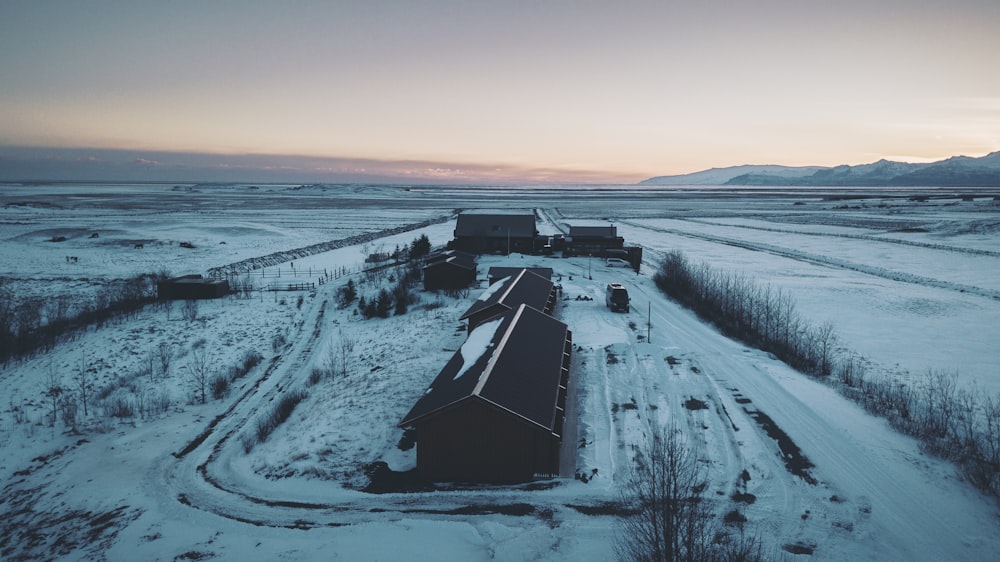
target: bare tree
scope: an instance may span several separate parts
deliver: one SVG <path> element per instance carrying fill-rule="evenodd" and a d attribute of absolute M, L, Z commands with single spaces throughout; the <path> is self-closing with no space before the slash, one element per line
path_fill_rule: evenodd
<path fill-rule="evenodd" d="M 711 559 L 711 544 L 718 528 L 710 504 L 702 497 L 706 484 L 706 477 L 695 456 L 682 442 L 679 429 L 671 427 L 661 435 L 655 435 L 645 448 L 637 452 L 632 474 L 623 487 L 622 500 L 630 514 L 621 520 L 621 532 L 616 543 L 616 551 L 621 559 L 648 561 L 702 561 Z"/>
<path fill-rule="evenodd" d="M 49 364 L 47 371 L 43 389 L 43 396 L 50 402 L 52 410 L 50 422 L 50 426 L 54 426 L 58 416 L 60 402 L 65 389 L 62 385 L 62 379 L 54 365 Z"/>
<path fill-rule="evenodd" d="M 206 404 L 207 390 L 209 380 L 210 364 L 205 350 L 201 348 L 193 349 L 187 360 L 187 366 L 189 378 L 195 389 L 196 396 L 200 397 L 200 404 Z"/>
<path fill-rule="evenodd" d="M 76 374 L 73 382 L 81 403 L 84 417 L 89 416 L 88 405 L 92 385 L 85 358 L 82 352 L 81 354 Z"/>
<path fill-rule="evenodd" d="M 157 349 L 157 357 L 159 361 L 160 375 L 165 378 L 169 375 L 169 370 L 173 356 L 172 348 L 168 342 L 161 342 Z"/>
<path fill-rule="evenodd" d="M 184 303 L 182 307 L 182 316 L 186 321 L 192 322 L 196 320 L 198 316 L 198 305 L 197 300 L 191 299 L 187 299 Z"/>
<path fill-rule="evenodd" d="M 621 560 L 660 562 L 721 562 L 725 561 L 760 562 L 766 559 L 759 536 L 748 534 L 742 524 L 735 535 L 725 529 L 715 514 L 710 500 L 704 494 L 707 484 L 705 472 L 695 454 L 684 445 L 679 428 L 672 426 L 656 436 L 637 453 L 632 473 L 622 488 L 622 501 L 626 514 L 622 519 L 615 545 L 616 554 Z"/>

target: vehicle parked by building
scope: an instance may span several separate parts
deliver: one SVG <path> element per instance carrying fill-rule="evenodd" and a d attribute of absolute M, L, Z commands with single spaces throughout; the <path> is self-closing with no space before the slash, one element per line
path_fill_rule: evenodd
<path fill-rule="evenodd" d="M 606 289 L 606 305 L 613 311 L 630 312 L 630 298 L 627 289 L 620 283 L 609 283 Z"/>

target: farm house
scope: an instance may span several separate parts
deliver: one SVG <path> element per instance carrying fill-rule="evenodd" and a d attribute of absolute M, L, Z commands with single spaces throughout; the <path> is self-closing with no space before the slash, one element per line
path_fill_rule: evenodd
<path fill-rule="evenodd" d="M 475 329 L 400 423 L 399 427 L 416 429 L 417 468 L 422 477 L 435 481 L 521 482 L 558 475 L 572 344 L 571 332 L 565 324 L 529 306 L 523 304 L 481 324 Z"/>
<path fill-rule="evenodd" d="M 481 323 L 508 310 L 514 309 L 521 304 L 526 304 L 549 315 L 555 307 L 556 292 L 554 283 L 526 269 L 518 269 L 515 274 L 501 279 L 489 286 L 477 300 L 459 319 L 468 321 L 469 333 Z"/>
<path fill-rule="evenodd" d="M 529 253 L 533 251 L 537 234 L 534 212 L 507 212 L 495 211 L 493 212 L 465 212 L 458 216 L 452 244 L 454 249 L 476 253 L 509 253 L 514 252 Z"/>

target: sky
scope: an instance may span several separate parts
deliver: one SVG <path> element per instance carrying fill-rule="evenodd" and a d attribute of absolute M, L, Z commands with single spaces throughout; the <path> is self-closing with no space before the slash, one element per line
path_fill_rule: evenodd
<path fill-rule="evenodd" d="M 243 174 L 249 180 L 282 177 L 336 181 L 359 177 L 382 181 L 630 183 L 653 177 L 742 164 L 824 165 L 863 164 L 883 158 L 924 163 L 957 155 L 980 156 L 1000 149 L 1000 2 L 993 0 L 761 0 L 752 2 L 656 0 L 461 0 L 269 1 L 3 0 L 0 9 L 0 171 L 46 173 L 37 163 L 52 162 L 51 174 L 138 173 L 143 179 Z"/>

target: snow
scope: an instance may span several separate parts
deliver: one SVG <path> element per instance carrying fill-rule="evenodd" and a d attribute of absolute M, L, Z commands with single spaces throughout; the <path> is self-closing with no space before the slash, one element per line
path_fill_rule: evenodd
<path fill-rule="evenodd" d="M 477 300 L 486 302 L 510 280 L 510 276 L 507 276 L 500 279 L 492 284 L 483 291 L 480 295 Z"/>
<path fill-rule="evenodd" d="M 470 332 L 468 338 L 462 345 L 460 349 L 460 355 L 464 363 L 455 375 L 453 380 L 458 380 L 481 358 L 488 352 L 491 343 L 502 322 L 502 318 L 496 318 L 480 325 Z"/>
<path fill-rule="evenodd" d="M 579 258 L 486 255 L 477 262 L 481 277 L 491 267 L 552 267 L 564 294 L 554 314 L 573 331 L 572 382 L 577 420 L 575 473 L 592 476 L 587 483 L 565 477 L 546 490 L 515 486 L 457 486 L 412 493 L 366 494 L 365 466 L 380 460 L 398 472 L 415 467 L 415 450 L 399 447 L 405 435 L 396 425 L 458 349 L 466 359 L 482 356 L 487 325 L 467 334 L 458 320 L 472 298 L 422 293 L 406 315 L 368 320 L 337 304 L 336 291 L 351 278 L 368 299 L 390 281 L 362 271 L 365 254 L 406 244 L 424 233 L 438 246 L 452 237 L 454 220 L 323 253 L 299 257 L 254 273 L 316 281 L 322 271 L 337 273 L 308 293 L 270 293 L 200 302 L 197 321 L 185 321 L 176 310 L 148 308 L 135 318 L 97 328 L 0 372 L 0 547 L 3 559 L 35 558 L 133 560 L 193 559 L 433 560 L 613 559 L 614 516 L 585 514 L 613 502 L 633 460 L 633 448 L 670 423 L 680 427 L 708 470 L 709 496 L 720 514 L 738 508 L 777 559 L 791 543 L 816 545 L 811 560 L 990 560 L 1000 553 L 998 506 L 961 479 L 954 466 L 933 456 L 826 385 L 723 335 L 659 293 L 650 276 L 662 253 L 679 248 L 691 259 L 752 276 L 794 295 L 800 315 L 815 323 L 834 321 L 843 345 L 902 378 L 941 368 L 986 392 L 998 391 L 998 268 L 1000 208 L 988 199 L 920 204 L 898 199 L 863 199 L 864 208 L 850 210 L 806 192 L 784 195 L 569 190 L 397 189 L 356 186 L 324 189 L 201 187 L 193 192 L 146 186 L 0 186 L 0 272 L 6 288 L 24 296 L 87 295 L 112 279 L 165 266 L 179 274 L 453 214 L 455 208 L 535 206 L 547 232 L 595 219 L 614 223 L 628 244 L 642 244 L 645 262 L 640 274 Z M 117 420 L 94 408 L 74 434 L 59 421 L 50 428 L 41 388 L 52 370 L 69 382 L 83 363 L 99 388 L 130 377 L 163 342 L 175 353 L 168 373 L 135 377 L 130 397 L 170 396 L 168 410 Z M 254 349 L 264 360 L 219 400 L 192 401 L 188 361 L 201 348 L 220 372 Z M 270 436 L 246 453 L 242 440 L 284 394 L 300 389 L 308 396 Z M 789 471 L 778 445 L 754 418 L 760 413 L 771 419 L 814 465 L 807 470 L 815 485 Z M 629 314 L 610 313 L 603 304 L 603 287 L 614 280 L 628 287 L 634 306 Z M 880 226 L 891 223 L 922 226 L 919 232 L 898 232 Z M 54 232 L 81 233 L 62 243 L 47 242 Z M 736 490 L 755 496 L 753 504 L 733 501 Z M 195 249 L 182 253 L 176 241 L 194 239 Z M 683 406 L 692 397 L 708 405 L 697 411 Z M 313 384 L 310 375 L 315 369 L 330 371 Z M 128 240 L 154 240 L 138 250 Z"/>

